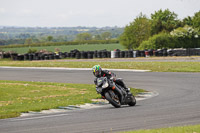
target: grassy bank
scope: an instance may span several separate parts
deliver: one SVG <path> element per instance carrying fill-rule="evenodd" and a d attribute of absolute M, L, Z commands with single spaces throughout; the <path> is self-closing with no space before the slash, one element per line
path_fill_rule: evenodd
<path fill-rule="evenodd" d="M 0 66 L 8 66 L 27 67 L 56 67 L 75 68 L 91 68 L 95 65 L 97 64 L 101 65 L 102 68 L 123 69 L 133 69 L 146 70 L 150 70 L 154 72 L 200 72 L 200 62 L 106 62 L 102 60 L 102 61 L 95 62 L 95 61 L 82 62 L 75 60 L 73 61 L 0 61 Z"/>
<path fill-rule="evenodd" d="M 57 108 L 60 106 L 74 105 L 88 103 L 92 103 L 91 99 L 100 98 L 100 95 L 97 94 L 95 89 L 95 85 L 81 84 L 58 83 L 34 82 L 12 81 L 0 81 L 0 119 L 6 118 L 15 117 L 19 116 L 22 112 L 34 111 L 38 111 L 48 109 Z M 141 92 L 143 92 L 143 90 L 139 89 L 131 89 L 134 94 Z"/>
<path fill-rule="evenodd" d="M 163 128 L 159 129 L 145 130 L 132 131 L 126 132 L 120 132 L 123 133 L 200 133 L 200 125 L 195 125 L 191 126 L 187 126 L 177 127 Z"/>
<path fill-rule="evenodd" d="M 8 48 L 2 48 L 3 51 L 14 51 L 20 54 L 23 54 L 28 52 L 29 48 L 39 50 L 37 51 L 44 49 L 48 50 L 49 51 L 55 52 L 55 48 L 59 48 L 61 51 L 62 52 L 70 52 L 72 50 L 77 49 L 81 51 L 90 51 L 101 50 L 105 49 L 110 50 L 119 49 L 124 50 L 123 46 L 118 43 L 115 43 L 111 44 L 90 44 L 74 45 L 69 45 L 53 46 L 46 46 L 34 47 L 30 47 Z"/>

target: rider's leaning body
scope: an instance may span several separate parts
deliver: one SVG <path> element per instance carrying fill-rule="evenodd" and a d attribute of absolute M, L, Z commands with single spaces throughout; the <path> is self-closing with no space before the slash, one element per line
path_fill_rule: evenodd
<path fill-rule="evenodd" d="M 102 77 L 107 77 L 109 79 L 113 78 L 113 81 L 117 84 L 118 84 L 123 87 L 124 87 L 126 91 L 130 91 L 129 90 L 125 85 L 124 83 L 121 79 L 117 79 L 115 74 L 107 70 L 102 70 L 100 66 L 98 65 L 96 65 L 92 68 L 93 72 L 93 73 L 96 78 L 94 80 L 95 85 L 97 85 L 97 78 Z"/>

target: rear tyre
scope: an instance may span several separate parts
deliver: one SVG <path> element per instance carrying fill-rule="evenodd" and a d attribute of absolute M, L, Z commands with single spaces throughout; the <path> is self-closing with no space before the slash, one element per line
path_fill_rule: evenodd
<path fill-rule="evenodd" d="M 115 108 L 120 108 L 121 107 L 120 99 L 119 99 L 118 95 L 115 94 L 114 96 L 112 94 L 109 94 L 113 92 L 107 92 L 105 94 L 106 99 L 109 101 Z M 114 92 L 113 93 L 114 93 Z"/>
<path fill-rule="evenodd" d="M 134 96 L 131 96 L 131 100 L 132 98 L 131 102 L 128 103 L 129 106 L 135 106 L 136 104 L 136 100 Z"/>

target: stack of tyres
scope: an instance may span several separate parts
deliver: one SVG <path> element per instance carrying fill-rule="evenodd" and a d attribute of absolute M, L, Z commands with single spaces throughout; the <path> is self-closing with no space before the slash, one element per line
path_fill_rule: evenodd
<path fill-rule="evenodd" d="M 29 60 L 32 61 L 33 59 L 33 54 L 31 52 L 29 55 Z"/>
<path fill-rule="evenodd" d="M 64 52 L 64 54 L 66 58 L 69 57 L 68 54 L 68 52 Z"/>
<path fill-rule="evenodd" d="M 56 54 L 54 55 L 54 59 L 60 59 L 60 56 Z"/>
<path fill-rule="evenodd" d="M 76 59 L 80 59 L 81 57 L 81 53 L 80 52 L 76 52 Z"/>
<path fill-rule="evenodd" d="M 49 55 L 47 54 L 44 55 L 44 60 L 49 60 Z"/>
<path fill-rule="evenodd" d="M 125 56 L 125 51 L 120 51 L 120 58 L 124 58 Z"/>
<path fill-rule="evenodd" d="M 137 52 L 139 51 L 133 51 L 133 58 L 136 58 L 137 56 Z"/>
<path fill-rule="evenodd" d="M 97 58 L 97 51 L 98 50 L 94 51 L 93 58 Z"/>
<path fill-rule="evenodd" d="M 107 57 L 110 58 L 111 58 L 111 51 L 107 51 Z"/>
<path fill-rule="evenodd" d="M 107 58 L 107 51 L 106 50 L 102 50 L 102 58 Z"/>
<path fill-rule="evenodd" d="M 97 54 L 97 58 L 102 58 L 102 51 L 98 51 Z"/>
<path fill-rule="evenodd" d="M 61 60 L 62 59 L 66 58 L 66 54 L 64 53 L 63 52 L 60 56 Z"/>
<path fill-rule="evenodd" d="M 54 58 L 54 54 L 52 53 L 53 54 L 49 54 L 49 60 L 53 60 Z"/>
<path fill-rule="evenodd" d="M 168 56 L 167 49 L 163 49 L 163 56 Z"/>
<path fill-rule="evenodd" d="M 12 60 L 17 60 L 17 58 L 18 54 L 16 53 L 11 53 L 10 56 Z M 9 56 L 9 55 L 8 54 L 8 56 Z"/>
<path fill-rule="evenodd" d="M 154 50 L 153 53 L 154 56 L 158 56 L 158 51 L 156 50 Z"/>
<path fill-rule="evenodd" d="M 141 57 L 141 51 L 137 50 L 136 55 L 136 57 Z"/>
<path fill-rule="evenodd" d="M 93 52 L 92 51 L 88 51 L 87 54 L 88 59 L 93 59 Z"/>
<path fill-rule="evenodd" d="M 39 60 L 38 54 L 39 55 L 38 53 L 37 53 L 33 53 L 33 60 Z"/>
<path fill-rule="evenodd" d="M 149 51 L 149 56 L 153 56 L 153 51 L 155 50 L 151 49 L 147 51 Z"/>
<path fill-rule="evenodd" d="M 125 51 L 124 58 L 128 58 L 128 51 Z"/>
<path fill-rule="evenodd" d="M 17 60 L 21 61 L 24 60 L 24 55 L 18 55 L 17 58 Z"/>
<path fill-rule="evenodd" d="M 24 54 L 24 60 L 29 60 L 29 54 Z"/>
<path fill-rule="evenodd" d="M 145 57 L 145 51 L 140 51 L 140 55 L 141 57 Z"/>
<path fill-rule="evenodd" d="M 85 51 L 81 51 L 81 59 L 86 59 L 87 57 L 87 55 Z"/>
<path fill-rule="evenodd" d="M 76 54 L 75 52 L 70 52 L 70 56 L 71 58 L 75 58 Z"/>
<path fill-rule="evenodd" d="M 80 51 L 76 49 L 73 50 L 71 50 L 69 55 L 64 57 L 64 58 L 68 57 L 75 58 L 80 58 L 75 56 L 77 56 L 77 52 L 79 56 Z M 63 55 L 65 55 L 64 53 Z M 62 58 L 63 58 L 63 57 L 62 56 Z"/>
<path fill-rule="evenodd" d="M 163 56 L 163 50 L 159 50 L 158 52 L 158 56 Z"/>
<path fill-rule="evenodd" d="M 115 58 L 119 58 L 120 56 L 120 50 L 116 50 Z"/>
<path fill-rule="evenodd" d="M 40 59 L 43 60 L 45 60 L 45 54 L 41 53 L 40 55 Z"/>
<path fill-rule="evenodd" d="M 149 51 L 145 51 L 145 57 L 149 57 Z"/>
<path fill-rule="evenodd" d="M 12 54 L 8 53 L 7 53 L 3 55 L 5 56 L 3 57 L 8 58 L 12 58 Z"/>
<path fill-rule="evenodd" d="M 168 54 L 169 56 L 173 56 L 174 53 L 173 50 L 168 50 Z"/>
<path fill-rule="evenodd" d="M 134 51 L 130 50 L 128 52 L 128 58 L 133 58 L 133 52 Z"/>

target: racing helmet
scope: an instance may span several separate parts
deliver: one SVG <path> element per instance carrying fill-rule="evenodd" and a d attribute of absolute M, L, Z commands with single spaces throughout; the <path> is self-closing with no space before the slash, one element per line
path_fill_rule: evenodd
<path fill-rule="evenodd" d="M 94 65 L 92 69 L 94 76 L 98 77 L 101 76 L 101 72 L 102 70 L 100 66 L 101 65 L 95 65 L 95 67 Z"/>

